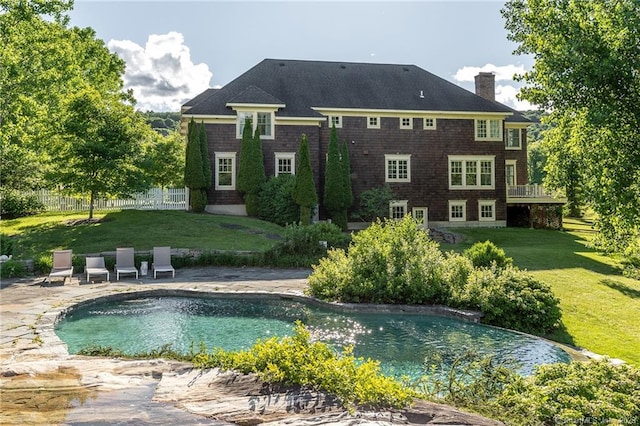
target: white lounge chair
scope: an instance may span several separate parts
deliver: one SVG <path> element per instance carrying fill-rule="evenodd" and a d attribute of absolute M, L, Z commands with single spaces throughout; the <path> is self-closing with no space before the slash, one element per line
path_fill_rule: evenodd
<path fill-rule="evenodd" d="M 53 256 L 52 269 L 48 277 L 49 284 L 51 283 L 51 279 L 61 277 L 63 278 L 63 283 L 67 277 L 71 278 L 73 274 L 72 255 L 72 250 L 58 250 L 53 252 Z"/>
<path fill-rule="evenodd" d="M 116 279 L 119 280 L 121 274 L 135 274 L 136 279 L 138 279 L 138 270 L 135 266 L 134 259 L 134 248 L 116 248 L 116 262 L 115 267 L 116 275 Z"/>
<path fill-rule="evenodd" d="M 88 283 L 91 275 L 106 275 L 106 280 L 109 281 L 109 270 L 105 266 L 105 262 L 103 257 L 86 257 L 86 263 L 85 270 L 87 278 Z"/>
<path fill-rule="evenodd" d="M 175 277 L 175 270 L 171 263 L 171 247 L 154 247 L 153 252 L 153 261 L 152 266 L 155 280 L 158 272 L 171 272 L 173 277 Z"/>

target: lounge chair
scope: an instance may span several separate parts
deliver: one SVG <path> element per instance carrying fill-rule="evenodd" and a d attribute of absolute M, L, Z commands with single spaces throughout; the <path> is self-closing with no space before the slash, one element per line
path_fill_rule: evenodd
<path fill-rule="evenodd" d="M 171 263 L 171 247 L 154 247 L 153 252 L 153 261 L 152 266 L 155 280 L 158 272 L 171 272 L 173 277 L 175 277 L 175 270 Z"/>
<path fill-rule="evenodd" d="M 52 269 L 48 277 L 49 284 L 51 283 L 51 279 L 55 277 L 63 277 L 63 284 L 66 277 L 71 278 L 73 274 L 72 255 L 72 250 L 59 250 L 53 252 L 53 258 Z"/>
<path fill-rule="evenodd" d="M 86 263 L 85 270 L 87 277 L 87 282 L 91 281 L 90 280 L 90 275 L 106 275 L 106 280 L 109 281 L 109 270 L 105 266 L 105 262 L 103 257 L 86 257 Z"/>
<path fill-rule="evenodd" d="M 117 248 L 116 251 L 116 266 L 115 264 L 116 279 L 119 280 L 121 274 L 135 274 L 136 279 L 138 279 L 138 270 L 135 266 L 134 259 L 134 248 Z"/>

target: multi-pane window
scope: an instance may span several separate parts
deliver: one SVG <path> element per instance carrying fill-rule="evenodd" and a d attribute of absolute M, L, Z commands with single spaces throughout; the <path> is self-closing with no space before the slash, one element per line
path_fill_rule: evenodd
<path fill-rule="evenodd" d="M 379 129 L 380 127 L 380 117 L 367 117 L 367 128 L 372 129 Z"/>
<path fill-rule="evenodd" d="M 341 128 L 342 126 L 342 117 L 340 116 L 330 116 L 329 119 L 329 123 L 330 127 L 336 126 L 334 127 L 338 128 Z"/>
<path fill-rule="evenodd" d="M 507 185 L 511 186 L 516 185 L 516 166 L 515 161 L 511 160 L 508 160 L 505 165 L 506 183 Z"/>
<path fill-rule="evenodd" d="M 215 152 L 215 190 L 231 190 L 235 189 L 235 166 L 236 152 Z"/>
<path fill-rule="evenodd" d="M 426 130 L 431 130 L 436 129 L 436 119 L 434 118 L 426 117 L 428 118 L 424 118 L 424 127 L 422 127 Z"/>
<path fill-rule="evenodd" d="M 400 120 L 400 128 L 403 129 L 412 129 L 413 127 L 412 123 L 413 119 L 411 118 L 405 117 L 401 117 Z"/>
<path fill-rule="evenodd" d="M 391 219 L 403 219 L 407 212 L 407 200 L 402 201 L 390 201 L 389 206 L 389 215 Z"/>
<path fill-rule="evenodd" d="M 272 119 L 270 112 L 257 112 L 257 127 L 259 130 L 261 136 L 272 137 L 272 127 L 271 123 Z"/>
<path fill-rule="evenodd" d="M 386 175 L 385 182 L 410 182 L 410 155 L 385 155 L 385 163 L 386 161 L 385 170 Z"/>
<path fill-rule="evenodd" d="M 426 207 L 414 207 L 412 210 L 412 215 L 413 217 L 423 229 L 427 229 L 428 227 L 428 208 Z"/>
<path fill-rule="evenodd" d="M 521 149 L 521 129 L 506 129 L 506 138 L 505 142 L 506 148 L 513 149 Z"/>
<path fill-rule="evenodd" d="M 479 203 L 479 221 L 495 221 L 495 200 L 481 200 L 477 203 Z"/>
<path fill-rule="evenodd" d="M 466 221 L 466 201 L 462 200 L 456 200 L 454 201 L 449 201 L 449 221 Z"/>
<path fill-rule="evenodd" d="M 276 160 L 275 169 L 275 175 L 278 176 L 282 174 L 295 174 L 295 153 L 275 153 L 275 162 Z"/>
<path fill-rule="evenodd" d="M 475 156 L 465 157 L 449 156 L 449 180 L 451 189 L 492 189 L 495 183 L 494 174 L 494 157 L 479 157 Z"/>
<path fill-rule="evenodd" d="M 494 119 L 476 119 L 475 122 L 475 130 L 476 140 L 488 140 L 497 141 L 502 140 L 502 121 Z"/>
<path fill-rule="evenodd" d="M 256 128 L 259 128 L 261 137 L 263 139 L 273 139 L 274 134 L 273 113 L 271 112 L 261 112 L 239 111 L 237 115 L 236 137 L 240 139 L 243 133 L 246 120 L 251 120 L 252 124 L 252 135 Z"/>

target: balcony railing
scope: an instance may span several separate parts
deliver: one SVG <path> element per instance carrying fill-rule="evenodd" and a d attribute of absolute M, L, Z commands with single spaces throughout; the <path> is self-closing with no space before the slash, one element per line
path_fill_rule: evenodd
<path fill-rule="evenodd" d="M 566 202 L 566 197 L 558 192 L 545 189 L 542 185 L 535 184 L 531 185 L 507 185 L 507 202 L 527 202 L 558 203 L 562 203 Z"/>

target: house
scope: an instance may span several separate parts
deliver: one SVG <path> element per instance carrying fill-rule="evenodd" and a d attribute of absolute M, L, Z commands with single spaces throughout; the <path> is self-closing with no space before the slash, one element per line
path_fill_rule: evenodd
<path fill-rule="evenodd" d="M 548 195 L 541 193 L 534 199 L 527 183 L 527 126 L 532 123 L 516 111 L 494 100 L 495 81 L 492 73 L 480 73 L 476 78 L 476 93 L 472 93 L 414 65 L 405 65 L 265 59 L 220 89 L 209 89 L 184 104 L 182 111 L 183 125 L 192 118 L 205 124 L 214 185 L 208 190 L 207 212 L 245 215 L 243 201 L 235 186 L 244 121 L 249 118 L 260 128 L 267 176 L 295 173 L 301 134 L 307 135 L 318 196 L 323 193 L 325 162 L 332 125 L 336 127 L 340 141 L 347 140 L 356 208 L 362 191 L 389 185 L 396 198 L 389 205 L 391 218 L 412 214 L 432 227 L 471 226 L 506 226 L 511 205 L 515 216 L 531 213 L 531 202 L 549 202 Z"/>

